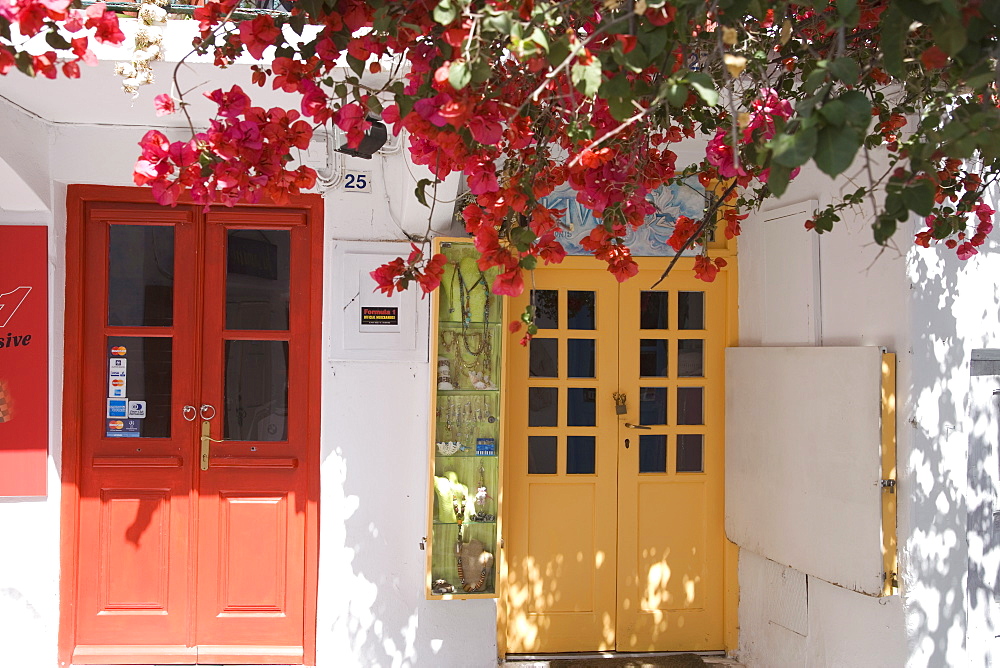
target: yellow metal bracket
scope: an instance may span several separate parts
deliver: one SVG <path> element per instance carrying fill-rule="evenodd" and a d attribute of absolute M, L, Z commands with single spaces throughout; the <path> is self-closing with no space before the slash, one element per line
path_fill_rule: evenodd
<path fill-rule="evenodd" d="M 882 507 L 883 596 L 898 594 L 898 576 L 896 509 L 897 505 L 896 464 L 896 394 L 895 353 L 882 353 L 881 430 L 881 479 L 880 483 Z"/>

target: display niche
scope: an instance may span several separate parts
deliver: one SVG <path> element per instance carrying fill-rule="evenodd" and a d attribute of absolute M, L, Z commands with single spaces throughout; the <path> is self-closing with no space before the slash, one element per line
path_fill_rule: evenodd
<path fill-rule="evenodd" d="M 498 560 L 498 497 L 502 441 L 501 416 L 502 299 L 490 290 L 497 270 L 480 271 L 474 246 L 467 241 L 437 240 L 434 249 L 447 257 L 440 287 L 433 295 L 434 333 L 431 359 L 434 373 L 430 495 L 431 499 L 427 589 L 428 598 L 496 597 L 496 573 Z"/>

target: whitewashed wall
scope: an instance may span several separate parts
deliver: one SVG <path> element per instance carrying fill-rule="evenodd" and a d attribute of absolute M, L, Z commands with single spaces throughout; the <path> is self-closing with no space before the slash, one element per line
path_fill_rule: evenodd
<path fill-rule="evenodd" d="M 740 247 L 740 345 L 880 345 L 897 354 L 898 516 L 901 595 L 882 599 L 869 598 L 788 569 L 744 550 L 740 557 L 740 625 L 739 658 L 749 666 L 933 666 L 990 665 L 990 643 L 969 631 L 967 497 L 972 498 L 981 464 L 968 459 L 970 443 L 996 438 L 995 403 L 987 392 L 970 393 L 969 361 L 972 348 L 996 347 L 1000 338 L 997 287 L 1000 263 L 996 242 L 989 242 L 980 255 L 963 264 L 950 251 L 912 247 L 912 235 L 922 227 L 916 223 L 902 225 L 893 248 L 881 251 L 872 241 L 868 206 L 849 214 L 833 233 L 817 236 L 802 229 L 806 216 L 780 216 L 765 211 L 746 221 Z M 824 205 L 843 186 L 806 169 L 776 208 L 782 215 L 813 199 Z M 978 632 L 981 637 L 993 630 L 982 620 Z M 801 611 L 794 624 L 788 622 L 790 610 Z M 823 532 L 823 526 L 808 526 L 806 532 Z M 788 410 L 809 411 L 808 402 Z M 979 591 L 980 600 L 993 593 Z"/>
<path fill-rule="evenodd" d="M 418 354 L 409 361 L 354 361 L 331 358 L 329 344 L 335 316 L 334 242 L 401 240 L 404 232 L 423 234 L 428 226 L 427 211 L 412 197 L 414 179 L 426 175 L 399 155 L 367 161 L 348 157 L 347 168 L 373 171 L 372 194 L 332 192 L 326 196 L 321 458 L 320 543 L 317 660 L 319 666 L 423 666 L 469 668 L 496 666 L 495 601 L 426 601 L 424 595 L 425 553 L 418 548 L 427 522 L 427 431 L 429 388 L 426 338 L 418 342 Z M 163 124 L 150 110 L 152 96 L 167 90 L 166 85 L 147 87 L 134 107 L 107 72 L 84 71 L 94 83 L 90 89 L 73 82 L 72 96 L 44 81 L 28 82 L 41 98 L 38 110 L 52 109 L 57 118 L 40 118 L 24 110 L 23 81 L 0 76 L 0 207 L 0 223 L 39 223 L 50 227 L 51 365 L 49 495 L 41 499 L 0 499 L 0 524 L 4 536 L 0 553 L 0 665 L 22 668 L 55 668 L 57 659 L 62 365 L 66 183 L 131 184 L 131 173 L 145 125 Z M 81 117 L 80 123 L 62 117 L 67 103 L 104 110 L 121 125 L 106 126 Z M 447 230 L 451 210 L 438 206 L 433 228 Z M 429 302 L 416 299 L 415 307 L 425 320 Z M 317 166 L 324 160 L 321 146 L 311 158 Z M 178 139 L 182 131 L 167 130 Z M 167 82 L 165 64 L 160 75 Z"/>

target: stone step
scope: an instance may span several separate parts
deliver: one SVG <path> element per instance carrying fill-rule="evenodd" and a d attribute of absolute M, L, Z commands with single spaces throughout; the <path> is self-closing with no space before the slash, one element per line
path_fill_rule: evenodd
<path fill-rule="evenodd" d="M 507 668 L 705 668 L 745 668 L 742 663 L 720 654 L 676 653 L 626 653 L 598 652 L 592 653 L 550 654 L 544 655 L 519 655 L 509 656 L 501 665 Z"/>

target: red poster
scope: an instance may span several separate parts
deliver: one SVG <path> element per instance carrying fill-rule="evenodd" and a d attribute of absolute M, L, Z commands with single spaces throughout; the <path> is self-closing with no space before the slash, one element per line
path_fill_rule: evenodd
<path fill-rule="evenodd" d="M 48 257 L 47 227 L 0 225 L 0 496 L 42 496 L 46 494 L 46 472 L 48 445 Z"/>

